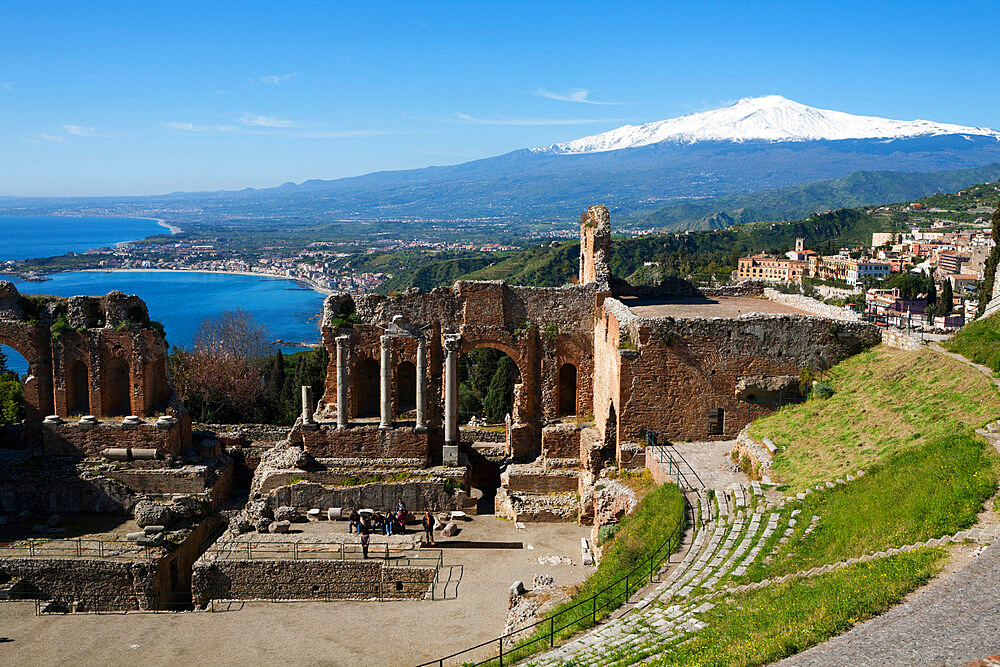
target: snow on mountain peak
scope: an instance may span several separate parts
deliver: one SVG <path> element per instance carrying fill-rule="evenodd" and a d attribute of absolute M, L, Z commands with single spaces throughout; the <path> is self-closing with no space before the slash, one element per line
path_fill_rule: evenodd
<path fill-rule="evenodd" d="M 681 143 L 693 143 L 701 141 L 739 141 L 758 140 L 779 142 L 788 141 L 833 140 L 879 138 L 890 139 L 930 135 L 961 134 L 991 136 L 1000 140 L 1000 132 L 986 128 L 966 127 L 923 120 L 903 121 L 870 116 L 859 116 L 837 111 L 813 108 L 777 95 L 743 99 L 727 107 L 639 125 L 626 125 L 611 131 L 563 143 L 532 149 L 533 152 L 564 154 L 601 152 L 649 145 L 669 140 Z"/>

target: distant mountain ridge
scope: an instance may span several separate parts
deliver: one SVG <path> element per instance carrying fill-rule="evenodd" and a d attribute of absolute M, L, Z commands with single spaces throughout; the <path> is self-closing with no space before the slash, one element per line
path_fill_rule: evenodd
<path fill-rule="evenodd" d="M 203 219 L 259 217 L 264 210 L 270 217 L 324 220 L 399 220 L 422 224 L 424 220 L 554 221 L 571 219 L 588 204 L 600 202 L 611 208 L 619 222 L 688 200 L 750 194 L 825 179 L 843 177 L 860 171 L 931 172 L 973 168 L 1000 162 L 1000 132 L 927 121 L 896 121 L 817 110 L 779 98 L 759 98 L 718 110 L 675 119 L 674 130 L 684 126 L 698 140 L 658 140 L 656 132 L 623 142 L 620 148 L 551 151 L 525 149 L 465 163 L 401 171 L 387 171 L 333 180 L 312 180 L 270 188 L 123 198 L 88 198 L 86 203 L 106 206 L 118 202 L 167 209 L 181 205 L 198 209 Z M 33 214 L 67 205 L 67 200 L 8 200 L 0 201 L 0 211 L 24 210 L 30 202 Z"/>

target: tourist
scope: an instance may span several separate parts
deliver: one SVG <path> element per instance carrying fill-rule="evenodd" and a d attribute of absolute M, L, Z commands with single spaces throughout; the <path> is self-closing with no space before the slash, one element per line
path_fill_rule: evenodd
<path fill-rule="evenodd" d="M 387 511 L 384 518 L 384 531 L 387 536 L 393 534 L 394 520 L 392 513 Z"/>
<path fill-rule="evenodd" d="M 359 525 L 359 512 L 355 509 L 350 512 L 349 518 L 349 534 L 353 532 L 358 531 Z"/>
<path fill-rule="evenodd" d="M 422 524 L 425 534 L 425 542 L 430 546 L 434 546 L 433 529 L 434 531 L 435 520 L 431 513 L 428 510 L 423 518 Z"/>
<path fill-rule="evenodd" d="M 398 497 L 396 507 L 396 519 L 400 534 L 405 534 L 405 526 L 408 515 L 406 506 L 402 499 Z"/>
<path fill-rule="evenodd" d="M 358 527 L 363 554 L 363 558 L 367 559 L 370 535 L 372 527 L 370 514 L 366 512 L 360 516 Z"/>

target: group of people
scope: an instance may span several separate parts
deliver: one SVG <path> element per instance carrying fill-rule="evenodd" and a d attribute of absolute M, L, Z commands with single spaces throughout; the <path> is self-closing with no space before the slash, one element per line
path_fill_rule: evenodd
<path fill-rule="evenodd" d="M 395 512 L 387 511 L 384 515 L 380 512 L 360 512 L 354 509 L 349 516 L 348 533 L 357 532 L 361 537 L 361 543 L 364 558 L 368 558 L 368 549 L 370 536 L 373 532 L 382 533 L 386 535 L 404 534 L 406 522 L 409 516 L 404 502 L 400 497 L 397 501 Z"/>
<path fill-rule="evenodd" d="M 348 533 L 356 532 L 360 535 L 363 557 L 367 559 L 370 536 L 373 532 L 382 533 L 386 535 L 401 534 L 405 533 L 406 522 L 409 516 L 404 502 L 400 497 L 397 501 L 395 512 L 387 511 L 384 515 L 380 512 L 375 512 L 352 510 L 349 516 Z M 437 522 L 428 510 L 421 521 L 427 544 L 434 546 L 433 532 Z"/>

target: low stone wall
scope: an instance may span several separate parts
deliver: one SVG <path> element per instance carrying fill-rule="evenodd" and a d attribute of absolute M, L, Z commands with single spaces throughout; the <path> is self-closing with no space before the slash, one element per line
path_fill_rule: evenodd
<path fill-rule="evenodd" d="M 738 434 L 732 451 L 736 459 L 742 461 L 745 457 L 749 464 L 748 476 L 752 479 L 758 479 L 767 483 L 771 482 L 772 457 L 778 450 L 770 440 L 766 438 L 764 442 L 757 442 L 747 435 L 748 426 Z"/>
<path fill-rule="evenodd" d="M 211 424 L 197 423 L 192 425 L 194 429 L 211 433 L 227 440 L 227 444 L 246 446 L 256 443 L 266 444 L 279 442 L 287 439 L 292 428 L 291 426 L 286 426 L 263 424 Z"/>
<path fill-rule="evenodd" d="M 301 446 L 311 455 L 316 458 L 419 458 L 424 460 L 427 465 L 431 463 L 431 443 L 438 435 L 436 428 L 423 433 L 414 432 L 413 428 L 401 427 L 390 429 L 380 429 L 376 423 L 365 425 L 354 425 L 344 429 L 324 425 L 314 430 L 303 429 L 300 425 L 293 428 L 289 436 L 289 443 L 293 446 Z"/>
<path fill-rule="evenodd" d="M 922 349 L 926 343 L 923 340 L 893 327 L 887 327 L 882 330 L 882 343 L 890 347 L 906 351 L 916 351 Z"/>
<path fill-rule="evenodd" d="M 46 516 L 53 513 L 73 513 L 86 512 L 116 514 L 125 514 L 130 512 L 136 501 L 136 493 L 120 481 L 97 475 L 88 476 L 85 470 L 70 465 L 61 467 L 47 466 L 4 470 L 0 479 L 0 515 L 11 515 L 24 511 Z"/>
<path fill-rule="evenodd" d="M 20 590 L 68 605 L 75 604 L 76 611 L 87 611 L 97 607 L 101 609 L 122 611 L 154 608 L 155 600 L 155 581 L 159 564 L 158 560 L 121 561 L 79 558 L 0 558 L 0 583 L 20 578 Z"/>
<path fill-rule="evenodd" d="M 175 455 L 183 449 L 183 427 L 180 420 L 168 428 L 162 428 L 152 423 L 145 423 L 130 429 L 123 428 L 122 423 L 114 421 L 104 421 L 91 428 L 81 428 L 78 421 L 70 421 L 53 427 L 46 426 L 42 429 L 43 455 L 48 456 L 72 456 L 87 457 L 99 455 L 103 450 L 110 448 L 135 448 L 156 449 L 164 456 Z"/>
<path fill-rule="evenodd" d="M 436 568 L 428 566 L 392 566 L 380 560 L 244 560 L 216 559 L 206 556 L 195 563 L 192 578 L 192 597 L 195 605 L 204 606 L 214 599 L 236 599 L 240 600 L 267 599 L 349 599 L 360 600 L 383 599 L 422 599 L 428 591 L 436 575 Z"/>
<path fill-rule="evenodd" d="M 458 510 L 470 512 L 475 511 L 476 501 L 455 483 L 449 484 L 447 479 L 440 477 L 431 478 L 399 482 L 376 482 L 343 487 L 329 486 L 303 481 L 273 489 L 268 496 L 274 507 L 289 506 L 304 510 L 315 508 L 323 510 L 332 507 L 351 509 L 373 508 L 383 510 L 394 508 L 398 498 L 402 498 L 410 514 Z"/>
<path fill-rule="evenodd" d="M 502 443 L 506 442 L 506 434 L 505 430 L 492 430 L 480 428 L 460 427 L 460 439 L 464 442 L 491 442 Z"/>
<path fill-rule="evenodd" d="M 551 470 L 543 469 L 533 465 L 510 464 L 501 475 L 501 483 L 503 487 L 515 492 L 542 494 L 565 492 L 577 492 L 579 488 L 579 475 L 577 471 L 560 469 Z"/>
<path fill-rule="evenodd" d="M 557 424 L 543 427 L 541 449 L 542 456 L 548 458 L 580 458 L 580 434 L 583 427 L 577 424 L 566 423 L 568 424 Z"/>
<path fill-rule="evenodd" d="M 764 292 L 764 296 L 769 300 L 795 308 L 820 317 L 842 320 L 848 322 L 860 322 L 862 318 L 858 313 L 839 307 L 829 305 L 807 296 L 799 294 L 784 294 L 768 287 Z"/>

